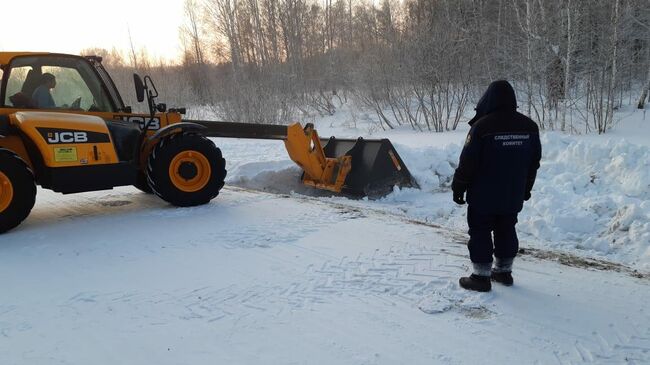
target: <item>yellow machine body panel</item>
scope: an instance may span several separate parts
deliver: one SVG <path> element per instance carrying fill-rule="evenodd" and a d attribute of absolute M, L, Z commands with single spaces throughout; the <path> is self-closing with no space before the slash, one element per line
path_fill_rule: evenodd
<path fill-rule="evenodd" d="M 90 165 L 113 164 L 118 162 L 118 158 L 112 142 L 110 134 L 105 121 L 98 116 L 64 113 L 32 111 L 23 111 L 10 115 L 12 125 L 28 137 L 39 151 L 45 166 L 50 167 L 68 167 Z"/>
<path fill-rule="evenodd" d="M 82 119 L 78 116 L 88 116 L 97 127 L 98 119 L 92 117 L 98 117 L 110 123 L 113 121 L 122 121 L 134 123 L 142 127 L 151 118 L 146 114 L 141 114 L 114 112 L 100 112 L 74 111 L 75 114 L 69 114 L 73 111 L 26 111 L 22 109 L 6 108 L 0 108 L 0 115 L 6 115 L 19 114 L 21 119 L 25 122 L 25 117 L 24 113 L 39 113 L 58 114 L 55 119 L 49 119 L 45 120 L 42 116 L 38 117 L 39 123 L 43 123 L 55 125 L 54 121 L 64 120 L 67 123 L 69 115 L 76 115 L 79 117 L 73 118 L 72 123 L 79 123 Z M 21 137 L 14 135 L 10 135 L 0 139 L 0 148 L 8 149 L 16 153 L 33 168 L 33 165 L 23 141 Z M 182 121 L 182 116 L 177 113 L 157 113 L 154 117 L 147 135 L 150 136 L 160 129 L 172 124 L 178 123 Z M 104 159 L 94 161 L 94 151 L 91 149 L 93 159 L 87 159 L 80 158 L 80 163 L 67 162 L 63 163 L 57 163 L 46 166 L 53 167 L 77 166 L 85 164 L 86 160 L 88 165 L 113 163 L 111 158 L 110 162 Z M 13 117 L 12 122 L 15 126 L 24 125 L 25 127 L 37 122 L 35 120 L 26 124 L 21 123 L 17 117 Z M 92 146 L 81 147 L 78 151 L 82 151 L 88 154 L 88 148 L 92 148 Z M 115 152 L 106 146 L 103 146 L 114 156 Z M 54 153 L 53 148 L 46 148 L 47 151 Z M 146 152 L 141 159 L 146 160 L 147 154 Z M 56 146 L 61 149 L 64 146 Z M 65 128 L 62 124 L 60 127 Z"/>

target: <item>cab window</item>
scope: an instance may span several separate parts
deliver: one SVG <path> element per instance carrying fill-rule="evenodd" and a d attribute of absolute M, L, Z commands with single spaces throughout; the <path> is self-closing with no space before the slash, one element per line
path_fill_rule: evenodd
<path fill-rule="evenodd" d="M 74 57 L 56 56 L 27 56 L 17 58 L 12 61 L 8 70 L 8 77 L 4 105 L 17 108 L 54 109 L 105 112 L 113 112 L 115 108 L 111 102 L 92 66 L 84 59 Z"/>
<path fill-rule="evenodd" d="M 10 96 L 16 95 L 20 93 L 22 87 L 25 83 L 26 77 L 32 67 L 23 66 L 25 67 L 17 67 L 12 70 L 11 77 L 10 76 L 7 83 L 6 94 L 7 96 L 4 104 L 7 106 L 13 106 L 9 99 Z"/>

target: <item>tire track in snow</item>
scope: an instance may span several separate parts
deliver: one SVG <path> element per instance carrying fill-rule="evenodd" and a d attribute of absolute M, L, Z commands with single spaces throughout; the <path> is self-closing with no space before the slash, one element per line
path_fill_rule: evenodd
<path fill-rule="evenodd" d="M 147 313 L 151 307 L 155 313 L 156 323 L 163 323 L 178 320 L 196 320 L 210 323 L 229 317 L 245 317 L 251 314 L 267 313 L 271 315 L 291 310 L 309 309 L 321 304 L 350 299 L 364 301 L 372 298 L 387 306 L 405 305 L 415 308 L 424 296 L 435 293 L 451 303 L 449 309 L 472 319 L 485 319 L 494 315 L 493 311 L 487 308 L 490 295 L 484 296 L 477 302 L 472 302 L 475 294 L 462 292 L 456 288 L 455 282 L 460 273 L 468 269 L 464 258 L 454 256 L 448 257 L 446 252 L 437 252 L 423 244 L 409 244 L 384 250 L 377 249 L 370 254 L 359 254 L 354 257 L 344 256 L 338 259 L 320 257 L 321 264 L 306 266 L 304 272 L 286 285 L 268 285 L 258 284 L 246 287 L 235 285 L 219 288 L 207 286 L 198 288 L 181 289 L 170 292 L 150 292 L 146 291 L 111 293 L 82 292 L 70 297 L 64 306 L 66 311 L 87 313 L 91 307 L 95 310 L 107 312 L 109 307 L 117 311 L 132 313 Z"/>
<path fill-rule="evenodd" d="M 467 232 L 457 230 L 431 222 L 418 220 L 399 213 L 352 203 L 348 204 L 338 201 L 331 201 L 330 198 L 314 197 L 306 195 L 276 193 L 235 186 L 224 186 L 225 190 L 248 192 L 255 194 L 268 194 L 333 207 L 343 213 L 355 214 L 359 217 L 372 216 L 386 216 L 410 224 L 424 226 L 433 229 L 436 233 L 446 237 L 452 242 L 465 246 L 467 241 Z M 620 272 L 639 279 L 650 279 L 650 272 L 641 272 L 623 264 L 590 257 L 583 257 L 567 252 L 528 247 L 520 249 L 519 255 L 532 257 L 538 259 L 552 261 L 567 266 L 604 271 Z"/>
<path fill-rule="evenodd" d="M 581 341 L 577 339 L 574 345 L 575 353 L 579 359 L 573 364 L 647 364 L 650 359 L 650 330 L 647 326 L 644 328 L 645 332 L 640 332 L 638 325 L 630 324 L 630 329 L 625 332 L 621 331 L 617 325 L 610 324 L 611 331 L 607 334 L 597 331 L 593 331 L 590 338 L 587 338 Z"/>
<path fill-rule="evenodd" d="M 405 223 L 429 227 L 458 245 L 444 249 L 412 245 L 393 247 L 386 252 L 376 251 L 371 255 L 345 256 L 338 260 L 328 260 L 318 267 L 310 266 L 310 287 L 306 289 L 299 282 L 293 285 L 288 297 L 301 297 L 316 302 L 326 302 L 333 298 L 344 296 L 353 297 L 362 300 L 365 295 L 374 296 L 386 305 L 393 306 L 399 303 L 413 305 L 431 292 L 435 294 L 429 295 L 431 314 L 451 311 L 471 319 L 480 320 L 489 319 L 499 315 L 498 310 L 491 306 L 491 296 L 456 291 L 456 278 L 468 270 L 465 246 L 466 235 L 429 222 L 422 222 L 381 210 L 368 209 L 310 197 L 290 196 L 297 199 L 334 208 L 342 214 L 351 214 L 355 219 L 369 217 L 380 219 L 396 218 Z M 615 337 L 595 331 L 587 338 L 575 341 L 573 354 L 554 352 L 559 364 L 625 363 L 646 364 L 650 355 L 650 328 L 644 328 L 642 333 L 636 326 L 622 333 L 612 324 L 612 331 L 618 333 Z M 590 270 L 620 272 L 636 278 L 647 279 L 647 275 L 620 264 L 595 259 L 579 257 L 566 253 L 530 248 L 526 248 L 520 253 L 525 257 L 554 262 L 567 266 Z M 444 266 L 432 264 L 443 255 L 449 260 Z M 305 293 L 315 293 L 311 297 Z"/>
<path fill-rule="evenodd" d="M 464 242 L 443 249 L 419 244 L 397 245 L 389 249 L 353 256 L 332 257 L 325 255 L 317 256 L 323 263 L 306 266 L 302 276 L 285 285 L 234 285 L 218 288 L 208 286 L 181 289 L 164 292 L 146 291 L 123 293 L 80 293 L 71 297 L 64 310 L 76 309 L 81 314 L 116 311 L 143 315 L 153 326 L 176 321 L 199 321 L 205 323 L 214 323 L 224 319 L 259 315 L 272 317 L 291 310 L 309 309 L 324 303 L 335 303 L 342 298 L 350 298 L 376 306 L 414 305 L 426 294 L 434 292 L 433 298 L 440 298 L 452 314 L 465 316 L 471 319 L 488 319 L 499 314 L 491 305 L 492 297 L 458 292 L 453 289 L 458 275 L 468 269 L 465 249 Z M 615 338 L 610 333 L 594 332 L 592 337 L 582 338 L 576 344 L 575 353 L 555 355 L 567 363 L 647 363 L 650 333 L 642 327 L 622 328 L 614 325 L 611 332 L 617 333 Z M 390 213 L 369 211 L 362 208 L 315 200 L 334 209 L 335 214 L 328 208 L 327 213 L 304 217 L 308 221 L 323 222 L 322 226 L 353 219 L 374 218 L 386 221 L 399 217 Z M 302 249 L 294 243 L 297 237 L 315 231 L 307 228 L 296 234 L 290 224 L 295 217 L 286 216 L 281 222 L 280 241 L 293 249 Z M 231 248 L 260 248 L 251 244 L 276 225 L 263 220 L 242 245 L 234 244 Z M 457 234 L 432 224 L 401 219 L 405 222 L 435 228 L 437 233 L 463 241 L 464 234 Z M 235 234 L 239 228 L 233 228 L 231 233 Z"/>

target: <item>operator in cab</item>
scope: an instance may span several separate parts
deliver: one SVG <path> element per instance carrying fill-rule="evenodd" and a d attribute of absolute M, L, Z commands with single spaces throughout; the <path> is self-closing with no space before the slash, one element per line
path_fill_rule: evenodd
<path fill-rule="evenodd" d="M 39 85 L 34 91 L 32 95 L 32 99 L 36 107 L 42 109 L 51 109 L 56 108 L 56 106 L 50 90 L 56 87 L 56 79 L 54 75 L 50 73 L 45 73 L 41 76 Z"/>

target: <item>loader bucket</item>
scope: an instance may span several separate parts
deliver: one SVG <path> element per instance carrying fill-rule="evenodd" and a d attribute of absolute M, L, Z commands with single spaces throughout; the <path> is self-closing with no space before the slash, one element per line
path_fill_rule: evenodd
<path fill-rule="evenodd" d="M 321 139 L 326 157 L 331 158 L 338 158 L 342 156 L 351 156 L 351 169 L 347 175 L 342 191 L 345 193 L 357 196 L 367 196 L 371 198 L 379 198 L 392 192 L 393 186 L 404 187 L 419 187 L 390 141 L 386 139 L 376 140 L 367 140 L 362 138 L 354 139 L 338 139 L 334 137 L 327 139 Z"/>
<path fill-rule="evenodd" d="M 374 140 L 354 139 L 320 138 L 312 123 L 307 123 L 304 127 L 298 123 L 293 123 L 287 126 L 209 121 L 187 120 L 185 121 L 205 126 L 203 134 L 210 137 L 233 138 L 277 139 L 283 140 L 290 158 L 303 170 L 302 181 L 305 185 L 338 193 L 341 192 L 359 197 L 364 196 L 374 198 L 383 196 L 391 192 L 394 186 L 419 188 L 389 139 Z"/>

